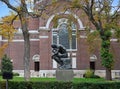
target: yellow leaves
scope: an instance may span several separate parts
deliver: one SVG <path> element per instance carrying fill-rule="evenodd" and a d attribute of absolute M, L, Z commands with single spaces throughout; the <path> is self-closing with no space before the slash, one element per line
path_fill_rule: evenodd
<path fill-rule="evenodd" d="M 72 31 L 71 24 L 68 24 L 68 28 L 67 26 L 68 30 L 68 34 L 69 40 L 72 40 Z"/>
<path fill-rule="evenodd" d="M 4 54 L 4 52 L 8 45 L 8 43 L 4 43 L 0 48 L 0 59 Z"/>
<path fill-rule="evenodd" d="M 12 20 L 12 16 L 7 16 L 1 20 L 3 21 L 1 22 L 10 22 Z"/>
<path fill-rule="evenodd" d="M 52 4 L 53 3 L 57 2 L 57 0 L 52 0 Z"/>
<path fill-rule="evenodd" d="M 70 23 L 71 22 L 77 23 L 77 19 L 72 16 L 74 15 L 70 14 L 69 14 L 67 18 L 68 18 Z"/>
<path fill-rule="evenodd" d="M 2 17 L 2 22 L 5 23 L 10 23 L 13 19 L 15 17 L 15 13 L 13 12 L 11 12 L 10 15 L 3 18 Z"/>
<path fill-rule="evenodd" d="M 14 36 L 14 34 L 16 31 L 13 26 L 7 23 L 0 25 L 0 35 L 1 35 L 7 39 L 9 40 L 7 41 L 11 41 Z"/>
<path fill-rule="evenodd" d="M 87 35 L 87 41 L 89 46 L 89 50 L 92 54 L 93 52 L 94 54 L 96 47 L 97 49 L 101 47 L 101 39 L 98 31 L 92 31 L 94 32 L 89 32 Z"/>
<path fill-rule="evenodd" d="M 58 22 L 59 16 L 55 16 L 52 21 L 53 21 L 54 25 L 54 26 L 52 27 L 57 28 L 58 24 Z"/>
<path fill-rule="evenodd" d="M 0 35 L 5 38 L 9 40 L 7 41 L 10 42 L 12 39 L 14 35 L 15 31 L 15 30 L 12 25 L 11 25 L 7 23 L 4 23 L 0 25 Z M 4 50 L 7 48 L 8 44 L 8 43 L 4 43 L 0 48 L 0 56 L 1 58 L 4 54 Z M 4 19 L 5 22 L 7 22 L 7 19 Z"/>
<path fill-rule="evenodd" d="M 78 8 L 80 8 L 81 4 L 80 5 L 80 0 L 73 0 L 73 4 L 72 2 L 73 7 Z"/>
<path fill-rule="evenodd" d="M 20 12 L 21 11 L 21 7 L 17 7 L 17 11 Z"/>
<path fill-rule="evenodd" d="M 13 26 L 12 23 L 14 19 L 15 21 L 14 17 L 15 19 L 15 13 L 11 12 L 9 16 L 4 17 L 1 21 L 2 23 L 0 25 L 0 35 L 1 35 L 9 40 L 11 40 L 13 36 L 16 31 Z"/>
<path fill-rule="evenodd" d="M 0 35 L 4 38 L 8 40 L 8 42 L 4 44 L 0 47 L 0 57 L 2 57 L 4 53 L 5 48 L 7 47 L 9 42 L 12 41 L 12 40 L 14 36 L 14 34 L 16 31 L 13 26 L 12 23 L 12 21 L 15 15 L 12 15 L 4 17 L 1 21 L 0 28 Z"/>
<path fill-rule="evenodd" d="M 98 19 L 98 15 L 95 15 L 94 17 L 95 21 L 96 21 L 100 20 Z"/>
<path fill-rule="evenodd" d="M 90 0 L 85 0 L 86 3 L 89 3 Z"/>

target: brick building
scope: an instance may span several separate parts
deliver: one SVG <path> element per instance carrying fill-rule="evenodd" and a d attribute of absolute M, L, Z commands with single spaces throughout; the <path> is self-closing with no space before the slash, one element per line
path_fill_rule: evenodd
<path fill-rule="evenodd" d="M 88 20 L 83 11 L 80 10 L 76 12 L 77 11 L 72 11 L 68 10 L 64 12 L 62 12 L 63 6 L 67 6 L 69 2 L 67 1 L 62 0 L 58 2 L 62 4 L 52 13 L 49 13 L 48 16 L 37 18 L 30 18 L 28 22 L 29 27 L 28 25 L 30 36 L 31 48 L 30 50 L 31 76 L 50 77 L 54 77 L 55 75 L 55 69 L 56 71 L 58 65 L 57 64 L 51 57 L 52 53 L 51 44 L 55 43 L 57 44 L 61 44 L 66 47 L 67 51 L 68 51 L 68 55 L 71 55 L 72 65 L 72 67 L 74 71 L 75 77 L 83 77 L 84 72 L 88 69 L 95 69 L 95 73 L 103 77 L 105 76 L 105 71 L 103 67 L 101 65 L 100 53 L 100 49 L 99 48 L 95 50 L 95 52 L 91 54 L 88 50 L 88 44 L 86 41 L 87 36 L 86 33 L 87 33 L 85 28 L 89 25 L 91 26 L 90 28 L 93 32 L 95 28 L 93 26 Z M 20 76 L 23 76 L 24 72 L 23 70 L 24 68 L 23 62 L 24 46 L 24 42 L 21 30 L 20 21 L 16 20 L 15 22 L 14 20 L 14 27 L 18 30 L 15 34 L 13 41 L 9 43 L 9 47 L 6 49 L 6 53 L 11 57 L 13 63 L 14 69 L 14 71 L 20 73 Z M 111 38 L 111 47 L 113 51 L 114 55 L 115 65 L 113 70 L 112 71 L 112 75 L 113 77 L 120 76 L 120 64 L 119 66 L 120 61 L 120 57 L 119 52 L 120 54 L 120 45 L 117 41 L 117 39 L 115 39 Z M 71 42 L 69 39 L 68 30 L 67 26 L 68 28 L 69 20 L 72 25 L 69 26 L 72 30 L 72 37 Z M 38 10 L 40 2 L 41 3 L 45 3 L 41 1 L 43 0 L 36 0 L 35 3 L 35 10 Z M 1 44 L 2 44 L 8 40 L 3 39 L 1 36 L 0 43 Z M 57 17 L 56 24 L 53 20 Z M 51 10 L 54 8 L 49 7 L 49 10 Z M 50 3 L 51 0 L 46 1 Z M 46 13 L 48 12 L 47 10 Z"/>

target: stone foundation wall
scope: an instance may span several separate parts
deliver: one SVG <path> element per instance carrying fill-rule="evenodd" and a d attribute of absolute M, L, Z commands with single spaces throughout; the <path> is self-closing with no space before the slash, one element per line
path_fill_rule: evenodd
<path fill-rule="evenodd" d="M 56 70 L 41 70 L 37 72 L 36 72 L 33 70 L 29 71 L 31 72 L 31 77 L 44 77 L 55 78 L 55 77 L 56 73 L 55 75 Z M 83 74 L 84 74 L 86 70 L 73 70 L 74 74 L 74 78 L 83 78 Z M 112 70 L 112 78 L 120 78 L 120 70 Z M 95 74 L 100 76 L 101 77 L 105 78 L 105 70 L 97 70 L 96 69 Z M 21 74 L 20 75 L 20 77 L 23 77 L 24 75 L 24 71 L 22 70 L 14 70 L 13 72 Z"/>

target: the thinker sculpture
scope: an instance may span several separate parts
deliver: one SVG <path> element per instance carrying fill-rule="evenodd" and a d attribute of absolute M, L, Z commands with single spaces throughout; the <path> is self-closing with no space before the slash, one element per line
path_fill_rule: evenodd
<path fill-rule="evenodd" d="M 69 57 L 68 59 L 68 54 L 65 48 L 66 47 L 64 47 L 61 45 L 52 44 L 51 46 L 52 48 L 52 54 L 53 52 L 52 59 L 53 59 L 60 65 L 59 68 L 60 69 L 71 69 L 71 61 Z"/>

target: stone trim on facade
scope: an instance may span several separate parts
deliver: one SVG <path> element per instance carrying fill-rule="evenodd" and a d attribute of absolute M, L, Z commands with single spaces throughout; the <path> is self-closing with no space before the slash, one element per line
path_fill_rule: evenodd
<path fill-rule="evenodd" d="M 33 70 L 31 70 L 30 73 L 31 73 L 31 77 L 45 77 L 54 78 L 55 76 L 55 71 L 57 70 L 41 70 L 37 72 L 36 72 Z M 86 70 L 73 70 L 74 72 L 74 77 L 77 78 L 83 78 L 83 76 Z M 120 78 L 120 70 L 112 70 L 112 76 L 113 80 L 115 78 Z M 103 78 L 105 78 L 105 70 L 95 70 L 95 75 L 97 75 Z M 13 72 L 21 74 L 20 75 L 20 77 L 23 77 L 24 75 L 24 71 L 22 70 L 13 70 Z"/>

